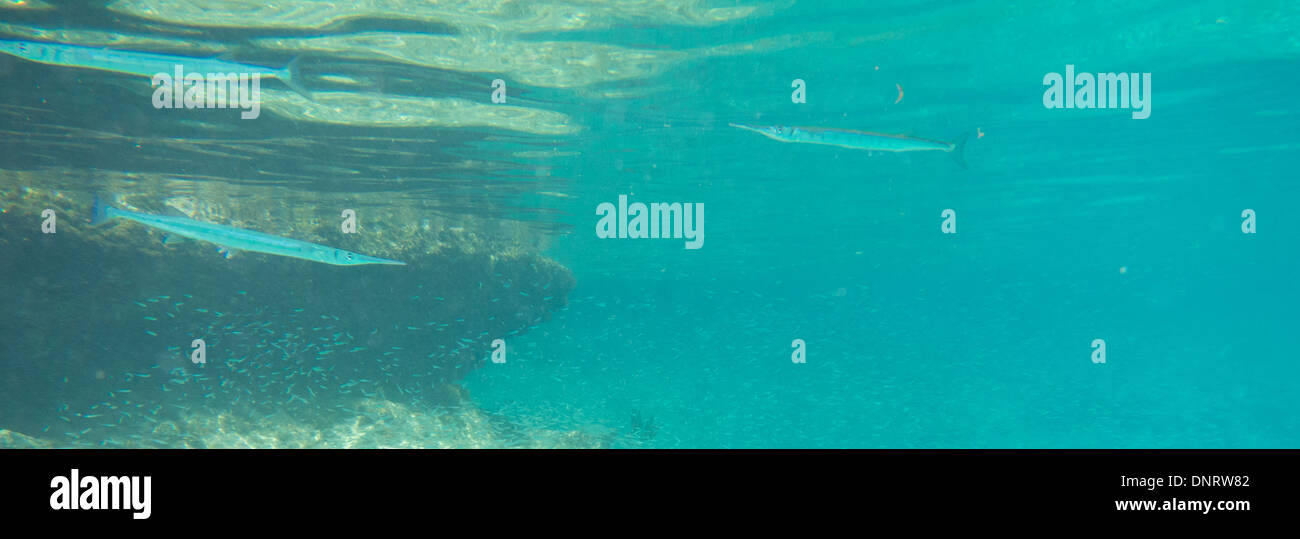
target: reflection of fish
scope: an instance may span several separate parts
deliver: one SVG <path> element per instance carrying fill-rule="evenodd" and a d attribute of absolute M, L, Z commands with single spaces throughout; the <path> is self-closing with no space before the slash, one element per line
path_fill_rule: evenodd
<path fill-rule="evenodd" d="M 238 73 L 257 74 L 278 79 L 295 91 L 310 99 L 310 93 L 296 82 L 297 68 L 295 59 L 282 69 L 275 69 L 263 66 L 233 62 L 214 58 L 204 58 L 53 43 L 9 40 L 0 40 L 0 52 L 40 63 L 94 69 L 150 77 L 161 72 L 171 74 L 177 65 L 181 65 L 186 72 L 219 74 Z"/>
<path fill-rule="evenodd" d="M 227 253 L 241 250 L 290 257 L 336 265 L 353 265 L 376 264 L 405 265 L 404 262 L 373 257 L 312 243 L 229 226 L 207 223 L 180 216 L 164 216 L 134 212 L 115 208 L 103 203 L 96 197 L 91 224 L 98 224 L 114 218 L 128 219 L 162 231 L 218 245 Z"/>
<path fill-rule="evenodd" d="M 954 142 L 936 141 L 905 136 L 829 128 L 773 126 L 754 126 L 731 123 L 730 126 L 759 133 L 769 138 L 784 142 L 795 142 L 831 145 L 855 149 L 896 152 L 919 151 L 947 151 L 962 168 L 966 168 L 963 153 L 968 134 L 964 133 Z"/>

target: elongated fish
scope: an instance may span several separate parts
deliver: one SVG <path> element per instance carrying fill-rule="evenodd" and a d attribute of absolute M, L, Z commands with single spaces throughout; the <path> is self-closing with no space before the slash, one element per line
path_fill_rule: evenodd
<path fill-rule="evenodd" d="M 372 264 L 406 265 L 404 262 L 379 258 L 321 245 L 234 227 L 202 222 L 181 216 L 163 216 L 122 210 L 105 204 L 96 196 L 91 224 L 98 224 L 116 218 L 126 219 L 176 235 L 215 244 L 227 252 L 246 251 L 296 258 L 329 264 L 346 266 Z"/>
<path fill-rule="evenodd" d="M 214 58 L 204 58 L 43 42 L 11 40 L 0 40 L 0 52 L 35 62 L 53 65 L 93 69 L 149 77 L 159 73 L 171 74 L 177 65 L 182 65 L 186 73 L 238 73 L 259 74 L 264 77 L 276 78 L 295 91 L 310 99 L 310 93 L 296 82 L 297 64 L 295 59 L 282 69 L 276 69 L 263 66 L 233 62 Z"/>
<path fill-rule="evenodd" d="M 831 145 L 854 149 L 895 152 L 922 151 L 943 151 L 949 153 L 960 167 L 967 168 L 963 153 L 969 133 L 964 133 L 954 142 L 937 141 L 899 135 L 828 128 L 773 126 L 755 126 L 731 123 L 730 126 L 758 133 L 777 141 Z"/>

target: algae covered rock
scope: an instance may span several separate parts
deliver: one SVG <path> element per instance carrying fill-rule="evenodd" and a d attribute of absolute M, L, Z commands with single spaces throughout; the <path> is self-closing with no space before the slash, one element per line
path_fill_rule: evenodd
<path fill-rule="evenodd" d="M 49 442 L 22 434 L 3 429 L 0 429 L 0 449 L 20 449 L 49 448 L 53 446 Z"/>
<path fill-rule="evenodd" d="M 187 429 L 195 416 L 257 422 L 280 413 L 296 422 L 330 421 L 333 410 L 357 410 L 358 402 L 380 400 L 418 407 L 443 406 L 465 399 L 447 386 L 484 362 L 492 348 L 536 327 L 563 306 L 575 282 L 570 270 L 539 254 L 543 240 L 527 226 L 468 217 L 424 215 L 410 208 L 359 208 L 358 234 L 343 234 L 338 219 L 349 200 L 321 201 L 316 210 L 218 193 L 204 196 L 115 198 L 115 205 L 149 213 L 176 211 L 201 219 L 404 261 L 406 266 L 338 266 L 255 253 L 223 258 L 212 245 L 194 241 L 162 243 L 160 232 L 129 221 L 89 227 L 91 193 L 41 188 L 11 177 L 0 183 L 0 275 L 0 293 L 11 301 L 0 315 L 0 328 L 10 368 L 0 380 L 1 424 L 25 432 L 49 432 L 53 438 L 104 440 L 124 424 L 147 425 L 137 443 L 157 438 L 155 445 L 204 445 Z M 228 439 L 215 446 L 276 446 L 285 440 Z M 41 229 L 51 210 L 58 218 L 54 234 Z"/>

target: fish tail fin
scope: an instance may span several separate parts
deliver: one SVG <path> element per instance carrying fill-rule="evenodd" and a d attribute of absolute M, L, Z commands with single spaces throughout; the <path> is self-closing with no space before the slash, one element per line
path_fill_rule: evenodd
<path fill-rule="evenodd" d="M 949 152 L 955 162 L 963 169 L 967 169 L 968 167 L 964 157 L 965 146 L 966 146 L 969 136 L 969 132 L 964 132 L 955 140 L 953 148 Z"/>
<path fill-rule="evenodd" d="M 112 207 L 101 200 L 97 194 L 94 198 L 92 210 L 91 225 L 98 225 L 112 218 L 110 211 Z"/>
<path fill-rule="evenodd" d="M 299 57 L 294 57 L 287 65 L 284 69 L 279 72 L 277 76 L 284 84 L 297 93 L 310 100 L 314 101 L 311 92 L 309 91 L 298 82 L 298 73 L 299 75 L 298 65 Z"/>

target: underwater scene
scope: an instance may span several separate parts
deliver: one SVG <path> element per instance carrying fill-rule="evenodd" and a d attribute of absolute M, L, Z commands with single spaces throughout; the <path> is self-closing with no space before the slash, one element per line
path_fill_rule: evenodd
<path fill-rule="evenodd" d="M 1300 448 L 1300 256 L 1300 135 L 1300 2 L 1278 0 L 1206 1 L 387 0 L 258 2 L 238 0 L 4 0 L 0 7 L 0 448 Z"/>

